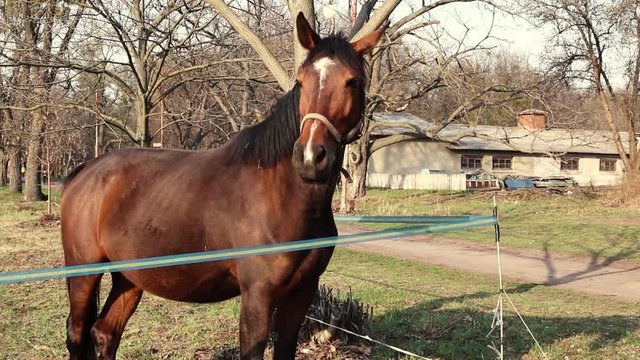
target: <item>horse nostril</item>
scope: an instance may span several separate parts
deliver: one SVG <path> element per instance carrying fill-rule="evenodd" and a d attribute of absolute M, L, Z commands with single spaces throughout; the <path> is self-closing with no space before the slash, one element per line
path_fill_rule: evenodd
<path fill-rule="evenodd" d="M 322 162 L 326 156 L 326 151 L 324 146 L 320 146 L 314 157 L 314 164 L 316 164 L 316 165 Z"/>

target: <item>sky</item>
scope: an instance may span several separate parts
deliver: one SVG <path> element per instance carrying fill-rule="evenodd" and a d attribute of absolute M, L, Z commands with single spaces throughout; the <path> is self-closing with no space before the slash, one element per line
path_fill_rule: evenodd
<path fill-rule="evenodd" d="M 470 30 L 470 40 L 478 40 L 485 36 L 490 29 L 493 37 L 488 43 L 521 56 L 535 66 L 539 65 L 547 43 L 547 34 L 524 19 L 501 12 L 494 13 L 483 4 L 471 3 L 461 3 L 457 4 L 449 4 L 431 11 L 431 17 L 439 21 L 441 26 L 460 38 L 464 33 L 466 25 Z M 408 2 L 400 5 L 395 16 L 409 12 Z"/>
<path fill-rule="evenodd" d="M 512 52 L 527 60 L 533 67 L 538 67 L 541 63 L 549 33 L 537 28 L 525 20 L 502 12 L 492 13 L 485 4 L 469 2 L 448 4 L 431 11 L 428 16 L 432 19 L 439 21 L 441 25 L 455 37 L 461 37 L 465 31 L 465 26 L 470 29 L 469 41 L 476 41 L 482 38 L 493 25 L 492 36 L 496 38 L 489 41 L 492 46 Z M 410 12 L 412 8 L 416 8 L 421 5 L 421 0 L 405 0 L 396 8 L 391 17 L 392 24 Z M 337 10 L 344 16 L 348 15 L 348 0 L 336 0 Z M 322 11 L 323 6 L 319 5 L 316 9 Z M 379 0 L 379 4 L 384 2 Z"/>

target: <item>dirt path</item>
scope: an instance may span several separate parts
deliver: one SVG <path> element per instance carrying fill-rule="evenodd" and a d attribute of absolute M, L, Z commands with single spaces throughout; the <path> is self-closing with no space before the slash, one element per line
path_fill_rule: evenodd
<path fill-rule="evenodd" d="M 627 302 L 640 302 L 640 261 L 620 261 L 616 259 L 584 258 L 553 255 L 542 251 L 528 250 L 513 251 L 503 242 L 501 252 L 503 275 L 505 279 L 509 279 L 564 288 L 574 291 L 608 297 Z M 487 245 L 464 241 L 447 239 L 439 236 L 425 235 L 385 241 L 377 241 L 352 245 L 346 247 L 354 250 L 392 256 L 434 265 L 439 265 L 465 271 L 498 276 L 496 250 L 493 243 Z M 358 233 L 367 230 L 359 227 L 349 226 L 338 226 L 340 234 Z"/>

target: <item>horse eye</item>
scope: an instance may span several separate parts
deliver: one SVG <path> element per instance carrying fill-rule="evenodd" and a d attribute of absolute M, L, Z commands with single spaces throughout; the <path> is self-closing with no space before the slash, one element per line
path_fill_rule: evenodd
<path fill-rule="evenodd" d="M 346 84 L 346 87 L 351 88 L 356 88 L 359 86 L 360 82 L 358 78 L 353 78 L 349 80 L 348 80 Z"/>

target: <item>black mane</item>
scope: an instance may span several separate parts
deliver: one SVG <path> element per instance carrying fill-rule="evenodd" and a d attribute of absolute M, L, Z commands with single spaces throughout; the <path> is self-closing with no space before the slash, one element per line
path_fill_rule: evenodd
<path fill-rule="evenodd" d="M 277 101 L 273 107 L 268 118 L 261 122 L 241 130 L 233 139 L 230 144 L 233 161 L 255 162 L 262 167 L 269 167 L 274 165 L 285 156 L 292 156 L 293 146 L 300 133 L 299 127 L 300 121 L 299 107 L 300 89 L 297 83 L 294 88 Z"/>
<path fill-rule="evenodd" d="M 238 133 L 229 144 L 232 155 L 232 160 L 247 163 L 256 163 L 257 166 L 266 167 L 272 166 L 285 157 L 291 157 L 293 152 L 293 146 L 300 134 L 299 126 L 301 121 L 299 112 L 300 88 L 297 83 L 291 90 L 275 103 L 268 118 L 261 122 L 244 129 Z M 333 34 L 321 40 L 309 54 L 302 66 L 307 66 L 320 57 L 329 56 L 339 59 L 345 64 L 355 69 L 362 78 L 366 78 L 364 69 L 361 60 L 345 37 L 341 34 Z M 361 94 L 363 101 L 360 103 L 364 105 L 364 89 Z"/>

